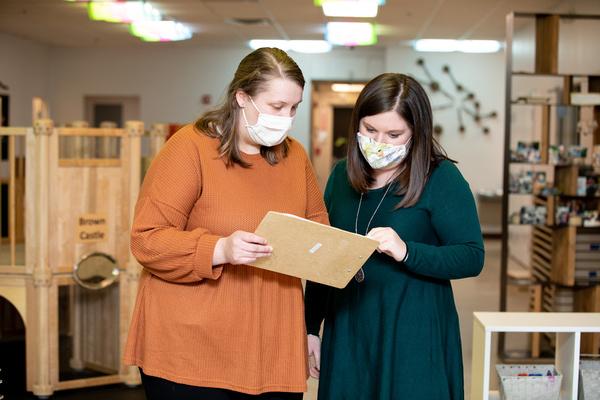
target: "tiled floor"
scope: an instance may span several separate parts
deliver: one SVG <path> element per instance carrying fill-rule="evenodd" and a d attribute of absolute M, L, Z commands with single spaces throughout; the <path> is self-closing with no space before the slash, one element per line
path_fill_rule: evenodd
<path fill-rule="evenodd" d="M 498 309 L 499 297 L 500 242 L 496 240 L 486 240 L 486 260 L 484 269 L 481 275 L 475 278 L 461 280 L 453 282 L 455 298 L 461 322 L 461 331 L 463 343 L 463 356 L 465 367 L 465 392 L 468 398 L 470 385 L 472 345 L 472 312 L 477 311 L 494 311 Z M 120 385 L 108 386 L 108 387 L 58 392 L 51 398 L 62 399 L 88 399 L 135 400 L 144 398 L 143 391 L 139 388 L 133 389 Z M 509 303 L 512 310 L 525 310 L 527 306 L 527 293 L 516 289 L 509 292 Z M 304 400 L 316 400 L 318 382 L 310 378 L 308 393 L 304 396 Z M 511 348 L 525 346 L 526 337 L 509 338 Z"/>

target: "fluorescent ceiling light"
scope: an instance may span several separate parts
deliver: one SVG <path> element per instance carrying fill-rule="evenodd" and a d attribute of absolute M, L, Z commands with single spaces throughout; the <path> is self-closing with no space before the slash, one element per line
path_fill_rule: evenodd
<path fill-rule="evenodd" d="M 422 39 L 414 42 L 413 46 L 415 50 L 423 52 L 455 52 L 455 51 L 467 53 L 491 53 L 499 51 L 503 46 L 500 42 L 492 40 L 463 40 L 441 39 Z"/>
<path fill-rule="evenodd" d="M 192 33 L 189 28 L 182 24 L 174 21 L 144 21 L 140 22 L 135 22 L 130 25 L 130 33 L 144 41 L 154 42 L 161 41 L 178 41 L 190 39 L 192 37 Z"/>
<path fill-rule="evenodd" d="M 371 18 L 377 16 L 378 8 L 378 0 L 332 0 L 328 1 L 325 1 L 322 5 L 324 15 L 331 17 L 358 17 Z"/>
<path fill-rule="evenodd" d="M 332 44 L 336 45 L 353 46 L 373 45 L 373 44 L 377 43 L 377 38 L 374 25 L 370 23 L 342 22 L 328 22 L 326 28 L 326 40 Z"/>
<path fill-rule="evenodd" d="M 359 92 L 364 88 L 365 84 L 355 84 L 339 83 L 335 83 L 331 85 L 331 87 L 332 91 L 337 92 L 346 92 L 344 93 L 352 92 L 354 93 Z"/>
<path fill-rule="evenodd" d="M 255 40 L 250 40 L 249 45 L 253 50 L 263 47 L 275 47 L 287 51 L 292 51 L 300 53 L 325 53 L 331 51 L 331 44 L 322 40 L 267 40 L 253 39 Z"/>
<path fill-rule="evenodd" d="M 324 4 L 328 2 L 336 1 L 340 1 L 338 0 L 314 0 L 314 5 L 320 7 Z M 387 0 L 376 0 L 376 1 L 380 7 L 381 6 L 385 5 L 386 1 Z M 364 1 L 362 0 L 353 0 L 356 1 Z"/>
<path fill-rule="evenodd" d="M 264 47 L 273 47 L 278 48 L 285 51 L 289 50 L 289 41 L 285 40 L 268 40 L 258 39 L 254 39 L 249 41 L 249 46 L 254 50 Z"/>
<path fill-rule="evenodd" d="M 159 21 L 162 17 L 159 11 L 150 4 L 145 2 L 132 1 L 118 2 L 113 2 L 93 1 L 88 4 L 88 15 L 91 20 L 119 23 L 128 23 L 140 21 Z"/>
<path fill-rule="evenodd" d="M 503 45 L 498 41 L 492 40 L 461 40 L 458 45 L 459 51 L 467 53 L 492 53 L 500 51 Z"/>
<path fill-rule="evenodd" d="M 452 52 L 457 51 L 457 41 L 448 39 L 422 39 L 415 41 L 414 48 L 416 51 L 427 52 Z"/>
<path fill-rule="evenodd" d="M 322 40 L 289 40 L 290 50 L 295 52 L 302 53 L 307 53 L 311 54 L 320 53 L 326 53 L 332 50 L 332 45 L 326 41 Z"/>

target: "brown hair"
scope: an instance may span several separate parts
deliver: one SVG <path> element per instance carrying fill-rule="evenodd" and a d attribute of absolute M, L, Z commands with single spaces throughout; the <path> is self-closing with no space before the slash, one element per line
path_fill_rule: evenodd
<path fill-rule="evenodd" d="M 228 87 L 225 100 L 219 107 L 202 115 L 194 124 L 195 128 L 207 136 L 220 139 L 219 154 L 224 160 L 227 166 L 239 165 L 246 168 L 250 167 L 250 164 L 242 160 L 238 144 L 238 134 L 237 130 L 239 118 L 240 108 L 236 100 L 236 92 L 241 90 L 252 97 L 265 90 L 265 83 L 274 78 L 290 79 L 303 88 L 305 83 L 303 75 L 300 69 L 293 59 L 284 51 L 277 48 L 259 48 L 243 58 L 238 67 Z M 274 147 L 261 146 L 260 153 L 272 166 L 282 158 L 287 156 L 289 146 L 288 139 Z"/>
<path fill-rule="evenodd" d="M 356 134 L 359 130 L 359 125 L 362 118 L 394 110 L 404 119 L 411 130 L 412 136 L 407 156 L 398 167 L 398 173 L 394 180 L 397 185 L 396 195 L 404 195 L 402 200 L 398 203 L 397 208 L 410 207 L 417 203 L 423 191 L 430 173 L 437 164 L 443 160 L 448 159 L 444 151 L 433 136 L 433 127 L 431 106 L 426 93 L 420 84 L 413 78 L 403 74 L 393 73 L 384 73 L 369 81 L 360 93 L 352 113 L 349 136 L 348 157 L 348 178 L 353 188 L 360 193 L 366 192 L 375 180 L 372 175 L 373 170 L 362 155 L 357 143 Z"/>

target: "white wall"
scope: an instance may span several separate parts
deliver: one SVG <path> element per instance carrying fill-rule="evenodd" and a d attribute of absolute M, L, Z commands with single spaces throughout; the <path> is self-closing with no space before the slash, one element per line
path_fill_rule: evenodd
<path fill-rule="evenodd" d="M 53 49 L 50 65 L 49 99 L 53 119 L 60 123 L 84 118 L 83 98 L 87 95 L 138 95 L 141 100 L 141 119 L 147 124 L 158 122 L 187 122 L 192 121 L 211 106 L 200 105 L 200 97 L 205 94 L 212 95 L 213 104 L 219 102 L 240 60 L 251 50 L 247 48 L 208 48 L 170 47 L 159 44 L 151 48 L 137 49 L 82 49 L 60 48 Z M 322 55 L 291 54 L 303 71 L 307 82 L 316 79 L 367 79 L 383 71 L 385 51 L 376 49 L 352 50 L 343 49 Z M 304 94 L 304 102 L 299 109 L 292 134 L 308 148 L 310 133 L 310 91 L 307 83 Z"/>
<path fill-rule="evenodd" d="M 47 91 L 49 52 L 49 47 L 31 41 L 0 33 L 0 80 L 9 87 L 9 91 L 0 91 L 0 93 L 10 95 L 10 110 L 9 114 L 10 124 L 14 126 L 30 126 L 32 121 L 32 97 L 37 96 L 46 97 Z"/>
<path fill-rule="evenodd" d="M 418 53 L 407 46 L 388 48 L 386 56 L 386 71 L 410 74 L 419 80 L 428 81 L 427 76 L 417 64 L 417 59 L 422 58 L 435 80 L 439 81 L 443 88 L 458 99 L 462 96 L 455 91 L 454 86 L 448 76 L 442 72 L 442 66 L 448 65 L 457 81 L 475 93 L 481 104 L 482 112 L 496 111 L 498 115 L 495 119 L 485 120 L 485 125 L 491 129 L 487 135 L 466 115 L 462 115 L 466 128 L 465 133 L 459 133 L 459 125 L 456 106 L 444 110 L 434 111 L 434 124 L 440 124 L 444 129 L 439 141 L 451 158 L 459 162 L 458 166 L 475 193 L 480 189 L 494 189 L 502 187 L 504 99 L 504 80 L 505 72 L 504 53 L 484 54 L 440 53 Z M 439 93 L 435 94 L 428 90 L 433 107 L 447 102 L 446 98 Z"/>

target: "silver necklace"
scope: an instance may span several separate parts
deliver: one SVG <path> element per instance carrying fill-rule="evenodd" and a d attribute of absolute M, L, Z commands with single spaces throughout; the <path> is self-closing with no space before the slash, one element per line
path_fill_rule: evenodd
<path fill-rule="evenodd" d="M 373 219 L 381 205 L 387 194 L 392 185 L 391 183 L 390 183 L 384 193 L 375 210 L 371 216 L 369 220 L 365 232 L 365 236 L 369 232 L 369 228 Z M 359 234 L 358 233 L 358 219 L 362 203 L 364 193 L 361 193 L 357 210 L 355 221 L 355 233 Z M 365 274 L 362 266 L 353 278 L 358 282 L 363 282 L 365 278 Z"/>

